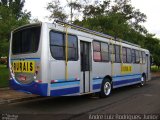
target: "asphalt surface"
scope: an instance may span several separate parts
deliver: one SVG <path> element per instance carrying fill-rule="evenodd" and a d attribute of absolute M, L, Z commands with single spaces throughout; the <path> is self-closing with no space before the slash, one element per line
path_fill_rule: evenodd
<path fill-rule="evenodd" d="M 83 96 L 67 97 L 45 97 L 19 102 L 0 105 L 0 119 L 5 120 L 9 118 L 13 120 L 45 120 L 43 119 L 50 120 L 64 119 L 79 120 L 85 120 L 89 119 L 93 120 L 102 119 L 113 119 L 122 120 L 127 119 L 131 119 L 135 120 L 139 119 L 154 120 L 160 120 L 160 79 L 155 79 L 151 81 L 148 81 L 146 85 L 143 87 L 131 86 L 117 89 L 113 90 L 113 91 L 110 97 L 103 99 L 101 99 L 96 96 L 91 96 L 87 95 Z"/>

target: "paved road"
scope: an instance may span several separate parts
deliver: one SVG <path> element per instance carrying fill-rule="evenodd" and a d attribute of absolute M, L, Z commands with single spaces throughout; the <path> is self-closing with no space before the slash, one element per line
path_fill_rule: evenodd
<path fill-rule="evenodd" d="M 146 86 L 142 87 L 133 86 L 117 89 L 113 91 L 111 96 L 107 98 L 103 99 L 99 99 L 98 97 L 94 96 L 87 96 L 65 97 L 59 97 L 55 98 L 51 97 L 46 98 L 42 98 L 26 101 L 17 103 L 13 103 L 5 105 L 0 105 L 0 111 L 2 120 L 8 117 L 11 118 L 15 118 L 15 120 L 26 120 L 30 119 L 30 120 L 34 119 L 35 120 L 39 118 L 40 120 L 44 120 L 44 119 L 48 120 L 53 119 L 51 120 L 60 119 L 71 119 L 75 120 L 88 119 L 109 119 L 107 118 L 113 119 L 117 118 L 118 119 L 132 118 L 133 119 L 140 119 L 145 118 L 150 120 L 151 119 L 155 120 L 156 119 L 160 119 L 160 79 L 154 79 L 156 80 L 149 81 Z"/>

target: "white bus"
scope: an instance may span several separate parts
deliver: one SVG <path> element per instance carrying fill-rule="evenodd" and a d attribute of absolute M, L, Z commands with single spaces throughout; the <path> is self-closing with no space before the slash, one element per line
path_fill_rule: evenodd
<path fill-rule="evenodd" d="M 99 93 L 101 97 L 106 97 L 110 95 L 112 89 L 125 86 L 136 84 L 143 86 L 150 77 L 150 54 L 148 50 L 144 49 L 137 45 L 118 39 L 116 40 L 111 36 L 81 27 L 71 24 L 59 21 L 57 21 L 52 24 L 50 23 L 41 23 L 26 25 L 18 28 L 11 33 L 10 48 L 10 52 L 9 57 L 11 78 L 10 79 L 10 87 L 16 90 L 39 95 L 46 96 L 59 96 L 80 95 L 92 93 Z"/>

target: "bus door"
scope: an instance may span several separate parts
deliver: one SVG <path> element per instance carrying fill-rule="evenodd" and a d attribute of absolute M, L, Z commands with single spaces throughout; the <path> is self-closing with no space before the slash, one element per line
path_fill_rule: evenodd
<path fill-rule="evenodd" d="M 81 62 L 81 83 L 82 89 L 81 87 L 81 92 L 84 93 L 90 92 L 90 73 L 91 65 L 90 67 L 91 63 L 91 43 L 82 41 L 80 43 L 80 51 L 81 51 L 80 55 L 81 59 L 80 58 Z"/>

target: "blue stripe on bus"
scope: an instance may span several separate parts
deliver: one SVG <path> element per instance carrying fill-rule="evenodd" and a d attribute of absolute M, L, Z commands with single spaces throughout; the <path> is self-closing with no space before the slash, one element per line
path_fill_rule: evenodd
<path fill-rule="evenodd" d="M 98 89 L 100 89 L 101 85 L 102 84 L 94 84 L 93 86 L 93 90 Z"/>
<path fill-rule="evenodd" d="M 39 61 L 41 59 L 39 58 L 16 58 L 14 59 L 14 58 L 10 60 L 19 60 L 23 59 L 24 60 L 34 60 Z"/>
<path fill-rule="evenodd" d="M 11 87 L 12 88 L 16 90 L 21 91 L 28 93 L 37 94 L 43 96 L 47 96 L 47 94 L 48 84 L 46 83 L 39 83 L 33 82 L 29 84 L 25 85 L 27 84 L 21 84 L 16 81 L 17 80 L 11 79 L 13 80 L 9 80 L 9 83 Z"/>
<path fill-rule="evenodd" d="M 93 80 L 93 84 L 101 84 L 103 79 L 95 79 L 97 80 Z"/>
<path fill-rule="evenodd" d="M 70 82 L 81 81 L 78 79 L 74 78 L 70 78 L 66 80 L 64 79 L 60 79 L 56 80 L 57 81 L 52 83 L 55 83 L 68 82 Z M 51 79 L 51 81 L 52 81 L 52 80 Z"/>
<path fill-rule="evenodd" d="M 140 82 L 140 78 L 135 78 L 137 79 L 125 80 L 119 81 L 115 81 L 113 82 L 113 86 L 114 88 L 123 86 L 128 85 L 132 85 L 134 83 L 139 83 Z M 101 86 L 101 84 L 93 84 L 93 90 L 98 89 L 100 90 Z"/>
<path fill-rule="evenodd" d="M 132 75 L 129 75 L 117 76 L 113 78 L 113 85 L 114 89 L 115 87 L 119 87 L 127 85 L 131 85 L 137 83 L 139 83 L 141 79 L 141 74 L 136 74 Z M 98 89 L 100 89 L 102 82 L 103 79 L 96 78 L 98 79 L 94 79 L 93 82 L 93 90 Z"/>
<path fill-rule="evenodd" d="M 118 77 L 114 77 L 113 79 L 113 83 L 114 81 L 118 81 L 129 80 L 139 78 L 142 76 L 140 75 L 137 75 L 133 76 L 128 76 Z"/>
<path fill-rule="evenodd" d="M 102 79 L 105 77 L 95 77 L 97 78 L 93 78 L 93 80 Z"/>
<path fill-rule="evenodd" d="M 50 85 L 52 86 L 49 87 L 60 87 L 72 85 L 79 85 L 80 83 L 80 81 L 74 81 L 70 82 L 72 81 L 69 82 L 57 83 L 56 82 Z"/>
<path fill-rule="evenodd" d="M 125 75 L 119 75 L 113 76 L 113 78 L 117 77 L 121 77 L 134 76 L 141 76 L 141 74 L 127 74 Z"/>
<path fill-rule="evenodd" d="M 128 80 L 117 81 L 113 81 L 113 86 L 123 85 L 124 84 L 136 82 L 140 81 L 140 78 L 137 78 Z"/>
<path fill-rule="evenodd" d="M 99 91 L 102 83 L 103 78 L 99 77 L 95 78 L 93 78 L 93 90 L 95 90 L 99 89 Z"/>
<path fill-rule="evenodd" d="M 127 77 L 131 76 L 129 77 L 141 76 L 141 74 L 128 74 L 124 75 L 118 75 L 112 76 L 112 78 L 123 77 Z M 93 80 L 102 79 L 105 77 L 96 77 L 94 78 L 93 79 Z"/>
<path fill-rule="evenodd" d="M 51 91 L 50 95 L 53 96 L 60 96 L 70 94 L 79 93 L 80 91 L 80 87 L 71 87 L 73 88 L 68 88 L 55 90 L 51 90 Z"/>

